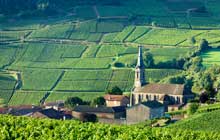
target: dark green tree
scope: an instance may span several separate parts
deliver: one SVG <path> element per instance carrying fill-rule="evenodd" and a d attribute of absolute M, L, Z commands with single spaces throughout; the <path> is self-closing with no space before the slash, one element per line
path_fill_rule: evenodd
<path fill-rule="evenodd" d="M 193 45 L 196 43 L 195 37 L 192 37 L 188 39 L 190 44 Z"/>
<path fill-rule="evenodd" d="M 144 54 L 144 59 L 145 67 L 148 68 L 155 66 L 154 65 L 154 61 L 153 54 L 149 53 L 151 52 L 147 52 L 145 53 Z"/>
<path fill-rule="evenodd" d="M 82 99 L 78 97 L 68 97 L 66 101 L 65 100 L 65 104 L 66 106 L 71 108 L 76 106 L 77 105 L 83 105 L 84 103 Z"/>
<path fill-rule="evenodd" d="M 200 42 L 199 46 L 199 50 L 202 52 L 210 48 L 209 45 L 208 41 L 206 39 L 202 39 Z"/>
<path fill-rule="evenodd" d="M 105 105 L 105 101 L 104 97 L 99 97 L 95 98 L 92 102 L 92 105 Z"/>
<path fill-rule="evenodd" d="M 199 104 L 197 103 L 190 103 L 189 105 L 188 112 L 186 112 L 190 115 L 194 114 L 198 109 L 199 108 Z"/>
<path fill-rule="evenodd" d="M 123 93 L 123 91 L 117 86 L 115 86 L 111 89 L 106 91 L 107 94 L 116 95 L 122 95 Z"/>

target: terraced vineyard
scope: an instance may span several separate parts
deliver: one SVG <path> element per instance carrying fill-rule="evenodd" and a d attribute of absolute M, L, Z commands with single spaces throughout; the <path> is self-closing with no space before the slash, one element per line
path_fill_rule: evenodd
<path fill-rule="evenodd" d="M 202 39 L 207 39 L 212 47 L 220 47 L 220 41 L 219 33 L 220 25 L 219 14 L 220 9 L 217 5 L 220 3 L 216 0 L 209 0 L 205 3 L 201 0 L 194 2 L 188 1 L 183 3 L 182 1 L 138 0 L 135 1 L 131 0 L 126 1 L 120 0 L 116 4 L 103 1 L 98 4 L 94 2 L 84 4 L 75 2 L 59 2 L 63 7 L 57 7 L 57 15 L 41 17 L 35 19 L 18 17 L 19 18 L 9 18 L 0 23 L 0 69 L 21 73 L 20 79 L 2 78 L 0 73 L 0 98 L 3 98 L 6 104 L 14 105 L 21 104 L 39 104 L 40 100 L 48 93 L 47 101 L 63 100 L 71 96 L 77 96 L 86 100 L 90 100 L 98 96 L 103 95 L 106 90 L 116 85 L 126 92 L 130 92 L 133 86 L 134 76 L 134 67 L 136 63 L 137 55 L 137 46 L 141 45 L 144 46 L 144 53 L 150 52 L 153 56 L 155 64 L 167 63 L 186 57 L 195 50 Z M 158 82 L 169 76 L 181 73 L 182 71 L 173 66 L 168 69 L 162 69 L 158 68 L 146 69 L 146 80 L 149 82 Z M 213 50 L 202 55 L 206 66 L 213 64 L 220 64 L 218 60 L 219 50 Z M 206 6 L 206 12 L 189 12 L 190 9 L 202 7 L 200 6 Z M 17 79 L 22 83 L 15 90 L 14 88 Z M 195 39 L 195 43 L 190 42 L 191 37 Z"/>

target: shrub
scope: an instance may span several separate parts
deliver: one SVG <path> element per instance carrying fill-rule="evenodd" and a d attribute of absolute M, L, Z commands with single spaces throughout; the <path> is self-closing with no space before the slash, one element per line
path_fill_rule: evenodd
<path fill-rule="evenodd" d="M 189 105 L 188 112 L 186 112 L 190 115 L 194 114 L 198 109 L 199 108 L 199 104 L 197 103 L 190 103 Z"/>

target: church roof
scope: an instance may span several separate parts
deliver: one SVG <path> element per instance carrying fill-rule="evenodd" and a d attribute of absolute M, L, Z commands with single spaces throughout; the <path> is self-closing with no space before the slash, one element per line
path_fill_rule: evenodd
<path fill-rule="evenodd" d="M 183 95 L 184 91 L 184 85 L 182 84 L 160 84 L 154 83 L 156 84 L 148 84 L 144 86 L 139 88 L 135 88 L 134 92 L 137 93 L 145 93 L 160 94 L 175 95 Z"/>

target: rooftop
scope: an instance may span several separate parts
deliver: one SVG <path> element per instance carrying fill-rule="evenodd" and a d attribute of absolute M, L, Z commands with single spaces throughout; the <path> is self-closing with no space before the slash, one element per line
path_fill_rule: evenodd
<path fill-rule="evenodd" d="M 77 106 L 72 110 L 78 112 L 83 112 L 87 113 L 85 112 L 89 113 L 87 112 L 94 113 L 112 113 L 123 112 L 125 111 L 125 107 L 120 106 L 118 107 L 107 107 L 103 106 L 97 107 L 93 107 L 86 105 L 80 105 L 78 106 Z"/>
<path fill-rule="evenodd" d="M 130 107 L 127 109 L 135 107 L 142 105 L 143 105 L 150 108 L 157 108 L 165 106 L 161 103 L 157 101 L 145 101 L 147 102 L 143 102 Z"/>
<path fill-rule="evenodd" d="M 151 93 L 160 94 L 175 95 L 183 95 L 184 91 L 184 85 L 182 84 L 160 84 L 154 83 L 156 84 L 148 84 L 144 86 L 139 88 L 135 88 L 134 92 L 137 93 Z"/>
<path fill-rule="evenodd" d="M 104 96 L 105 100 L 112 101 L 121 101 L 125 98 L 129 99 L 127 98 L 129 97 L 122 95 L 112 95 L 108 94 Z"/>

